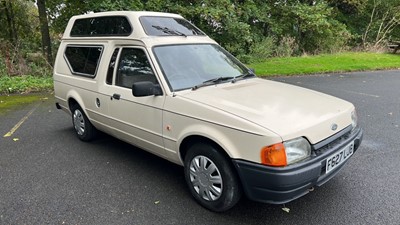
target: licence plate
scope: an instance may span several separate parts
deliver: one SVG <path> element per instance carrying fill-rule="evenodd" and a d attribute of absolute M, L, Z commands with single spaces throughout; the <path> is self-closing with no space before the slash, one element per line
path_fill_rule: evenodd
<path fill-rule="evenodd" d="M 346 161 L 352 155 L 354 151 L 354 142 L 352 142 L 340 150 L 330 156 L 326 159 L 326 174 L 330 172 Z"/>

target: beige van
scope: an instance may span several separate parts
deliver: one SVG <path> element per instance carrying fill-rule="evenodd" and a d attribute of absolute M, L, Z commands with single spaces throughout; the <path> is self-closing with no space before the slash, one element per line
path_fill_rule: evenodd
<path fill-rule="evenodd" d="M 203 206 L 213 211 L 224 211 L 234 206 L 243 193 L 252 200 L 275 204 L 286 203 L 307 194 L 312 187 L 322 185 L 336 175 L 358 148 L 362 139 L 362 129 L 358 126 L 355 107 L 349 102 L 327 95 L 299 87 L 258 78 L 245 66 L 200 30 L 178 14 L 127 11 L 96 13 L 72 17 L 67 26 L 57 54 L 54 71 L 54 82 L 56 106 L 71 115 L 77 137 L 84 141 L 91 141 L 99 130 L 175 163 L 183 166 L 186 182 L 192 195 Z"/>

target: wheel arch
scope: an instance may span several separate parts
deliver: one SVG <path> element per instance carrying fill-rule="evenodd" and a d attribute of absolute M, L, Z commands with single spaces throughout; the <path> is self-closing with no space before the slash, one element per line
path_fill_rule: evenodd
<path fill-rule="evenodd" d="M 205 143 L 210 145 L 214 147 L 218 152 L 222 154 L 225 158 L 232 166 L 233 168 L 233 165 L 231 161 L 231 157 L 227 152 L 220 144 L 213 140 L 207 137 L 200 135 L 192 135 L 185 137 L 181 142 L 181 143 L 179 147 L 179 154 L 182 161 L 183 162 L 187 153 L 191 146 L 197 143 Z"/>
<path fill-rule="evenodd" d="M 179 154 L 183 162 L 183 159 L 184 161 L 186 155 L 189 150 L 190 146 L 195 145 L 193 144 L 198 143 L 200 142 L 209 144 L 214 146 L 219 152 L 223 153 L 226 157 L 230 158 L 227 152 L 218 144 L 214 141 L 209 138 L 199 135 L 192 135 L 185 137 L 182 141 L 179 147 Z"/>
<path fill-rule="evenodd" d="M 84 112 L 87 116 L 86 108 L 82 99 L 79 94 L 75 91 L 70 91 L 67 96 L 67 101 L 70 112 L 72 108 L 72 106 L 76 104 L 80 106 L 80 107 Z"/>

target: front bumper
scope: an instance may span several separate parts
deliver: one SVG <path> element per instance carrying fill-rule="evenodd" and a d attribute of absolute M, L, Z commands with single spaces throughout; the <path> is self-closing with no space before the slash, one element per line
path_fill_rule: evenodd
<path fill-rule="evenodd" d="M 313 146 L 314 147 L 313 154 L 309 160 L 285 167 L 271 167 L 259 164 L 241 160 L 232 160 L 238 172 L 245 193 L 249 199 L 256 201 L 274 204 L 281 204 L 289 202 L 302 196 L 308 193 L 311 188 L 315 186 L 320 186 L 335 176 L 348 161 L 340 165 L 333 171 L 327 174 L 325 173 L 326 163 L 326 159 L 333 153 L 341 149 L 354 140 L 354 154 L 362 142 L 363 132 L 361 128 L 357 128 L 352 131 L 341 131 L 339 135 L 335 135 Z"/>

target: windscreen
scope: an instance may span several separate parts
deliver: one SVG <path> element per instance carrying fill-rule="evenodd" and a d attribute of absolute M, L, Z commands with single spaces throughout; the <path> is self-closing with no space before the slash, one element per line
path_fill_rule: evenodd
<path fill-rule="evenodd" d="M 214 79 L 222 77 L 235 77 L 243 74 L 247 72 L 247 68 L 243 65 L 226 51 L 217 45 L 213 44 L 190 44 L 186 45 L 178 45 L 160 46 L 154 47 L 154 52 L 159 63 L 172 91 L 176 91 L 191 88 L 211 79 Z"/>

